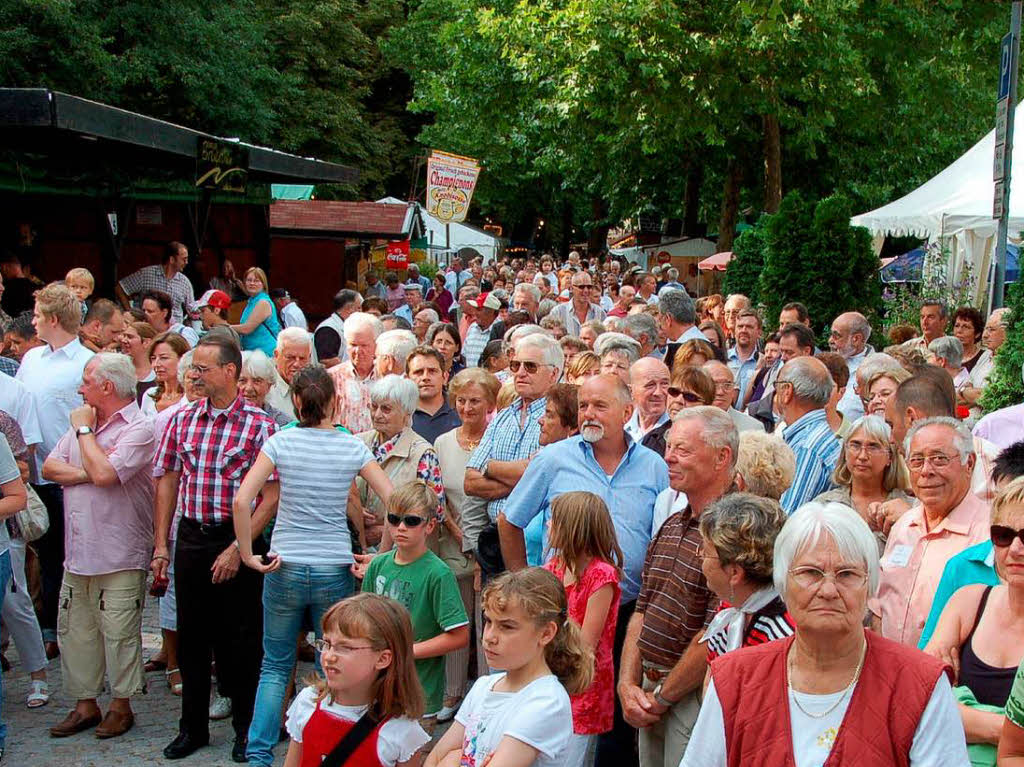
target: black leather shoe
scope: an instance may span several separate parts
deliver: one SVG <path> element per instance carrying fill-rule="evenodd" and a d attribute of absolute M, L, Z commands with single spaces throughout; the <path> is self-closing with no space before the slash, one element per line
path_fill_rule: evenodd
<path fill-rule="evenodd" d="M 196 737 L 187 732 L 181 731 L 178 735 L 163 751 L 164 757 L 170 760 L 180 759 L 188 756 L 200 748 L 208 745 L 209 739 L 208 735 L 202 738 Z"/>
<path fill-rule="evenodd" d="M 248 759 L 246 755 L 246 751 L 248 743 L 247 737 L 243 736 L 236 736 L 232 749 L 231 757 L 234 762 L 239 763 L 247 763 Z"/>

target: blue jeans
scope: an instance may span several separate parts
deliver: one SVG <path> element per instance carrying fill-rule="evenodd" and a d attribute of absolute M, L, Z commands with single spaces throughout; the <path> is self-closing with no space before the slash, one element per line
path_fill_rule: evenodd
<path fill-rule="evenodd" d="M 263 590 L 264 625 L 263 630 L 263 658 L 253 717 L 249 730 L 246 754 L 252 764 L 270 766 L 273 762 L 273 747 L 277 742 L 281 724 L 281 713 L 286 691 L 296 660 L 297 640 L 306 610 L 310 611 L 316 636 L 321 637 L 321 619 L 329 607 L 352 593 L 353 579 L 348 565 L 314 566 L 283 563 L 279 569 L 265 576 Z M 321 670 L 317 656 L 317 672 Z"/>
<path fill-rule="evenodd" d="M 0 556 L 0 608 L 2 608 L 3 600 L 6 593 L 13 574 L 10 553 L 5 550 Z M 7 726 L 0 714 L 0 749 L 4 748 L 6 743 Z M 0 675 L 0 706 L 4 697 L 2 675 Z M 5 524 L 1 520 L 0 524 Z"/>

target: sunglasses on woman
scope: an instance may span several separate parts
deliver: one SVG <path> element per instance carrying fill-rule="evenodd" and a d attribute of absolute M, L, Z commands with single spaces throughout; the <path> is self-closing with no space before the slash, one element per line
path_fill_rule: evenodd
<path fill-rule="evenodd" d="M 668 395 L 673 398 L 677 398 L 682 397 L 685 402 L 692 403 L 696 403 L 701 401 L 701 397 L 693 392 L 685 391 L 675 387 L 669 387 L 667 390 Z"/>
<path fill-rule="evenodd" d="M 387 520 L 389 524 L 396 527 L 403 522 L 407 528 L 414 528 L 424 523 L 425 518 L 417 515 L 406 515 L 402 516 L 388 512 L 387 516 Z"/>
<path fill-rule="evenodd" d="M 1007 526 L 997 525 L 992 525 L 990 529 L 990 534 L 991 540 L 994 546 L 1004 548 L 1011 546 L 1015 538 L 1020 538 L 1021 542 L 1024 543 L 1024 529 L 1016 530 Z"/>
<path fill-rule="evenodd" d="M 531 361 L 525 361 L 511 360 L 509 363 L 509 368 L 513 373 L 517 373 L 521 366 L 525 368 L 526 372 L 531 375 L 536 374 L 540 366 L 548 364 L 546 363 L 539 363 Z"/>

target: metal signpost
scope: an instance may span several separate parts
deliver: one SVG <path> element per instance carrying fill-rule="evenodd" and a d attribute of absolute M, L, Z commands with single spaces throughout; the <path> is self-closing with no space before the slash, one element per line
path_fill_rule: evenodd
<path fill-rule="evenodd" d="M 993 218 L 998 219 L 998 225 L 991 293 L 991 309 L 1002 307 L 1003 303 L 1011 174 L 1015 106 L 1017 102 L 1017 90 L 1021 24 L 1021 1 L 1012 3 L 1011 31 L 1003 37 L 1000 48 L 1000 69 L 997 101 L 994 156 L 993 160 L 994 186 Z"/>

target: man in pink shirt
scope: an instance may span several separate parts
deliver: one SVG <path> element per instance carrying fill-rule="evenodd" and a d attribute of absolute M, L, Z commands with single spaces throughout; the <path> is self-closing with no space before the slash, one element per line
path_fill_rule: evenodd
<path fill-rule="evenodd" d="M 86 404 L 70 412 L 70 430 L 60 439 L 42 466 L 43 477 L 64 487 L 65 537 L 65 566 L 59 608 L 61 662 L 65 691 L 78 704 L 61 723 L 51 728 L 51 737 L 64 737 L 95 727 L 97 738 L 116 737 L 128 731 L 135 723 L 129 697 L 143 689 L 141 621 L 147 572 L 153 548 L 153 512 L 154 488 L 150 473 L 157 445 L 152 424 L 136 405 L 136 378 L 132 360 L 123 354 L 103 353 L 95 355 L 85 366 L 79 391 Z M 113 696 L 105 718 L 96 702 L 103 689 L 105 671 Z"/>
<path fill-rule="evenodd" d="M 916 647 L 928 615 L 934 594 L 947 561 L 966 548 L 989 538 L 990 507 L 971 491 L 971 475 L 975 461 L 972 437 L 968 429 L 954 418 L 934 417 L 917 422 L 909 431 L 907 457 L 912 487 L 918 502 L 892 526 L 881 562 L 881 575 L 877 597 L 869 601 L 874 626 L 885 638 Z"/>

